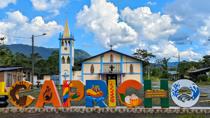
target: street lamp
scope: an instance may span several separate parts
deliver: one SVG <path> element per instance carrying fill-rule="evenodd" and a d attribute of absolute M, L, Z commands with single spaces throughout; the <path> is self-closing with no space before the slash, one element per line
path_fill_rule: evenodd
<path fill-rule="evenodd" d="M 40 35 L 32 35 L 31 40 L 32 38 L 32 52 L 31 56 L 32 60 L 32 87 L 33 89 L 34 81 L 34 38 L 37 37 L 43 36 L 48 34 L 44 33 Z"/>

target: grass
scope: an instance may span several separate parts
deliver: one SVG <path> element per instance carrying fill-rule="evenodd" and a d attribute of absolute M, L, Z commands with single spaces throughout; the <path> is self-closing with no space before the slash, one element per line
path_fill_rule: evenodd
<path fill-rule="evenodd" d="M 197 82 L 195 83 L 199 86 L 206 85 L 210 85 L 210 81 L 204 81 L 206 82 L 203 81 L 199 81 L 201 82 Z"/>
<path fill-rule="evenodd" d="M 159 82 L 160 80 L 160 78 L 155 76 L 150 76 L 150 78 L 147 77 L 149 76 L 144 76 L 144 79 L 147 80 L 149 79 L 150 80 L 153 82 Z"/>
<path fill-rule="evenodd" d="M 206 116 L 205 115 L 201 115 L 191 114 L 185 114 L 187 115 L 183 115 L 176 117 L 179 118 L 206 118 Z"/>

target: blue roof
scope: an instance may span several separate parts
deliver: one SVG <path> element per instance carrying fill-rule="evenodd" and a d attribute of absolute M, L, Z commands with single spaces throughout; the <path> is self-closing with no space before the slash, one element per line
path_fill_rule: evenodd
<path fill-rule="evenodd" d="M 21 69 L 24 67 L 0 67 L 0 72 L 3 71 L 9 71 Z"/>

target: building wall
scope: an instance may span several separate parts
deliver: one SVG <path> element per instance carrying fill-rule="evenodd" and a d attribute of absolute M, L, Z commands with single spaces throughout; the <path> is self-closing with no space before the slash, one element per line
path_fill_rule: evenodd
<path fill-rule="evenodd" d="M 113 62 L 117 62 L 120 63 L 120 59 L 121 61 L 120 57 L 121 59 L 120 54 L 115 53 L 111 52 L 104 54 L 103 58 L 104 56 L 103 61 L 104 62 L 110 63 L 110 56 L 112 53 L 113 57 Z"/>
<path fill-rule="evenodd" d="M 123 77 L 122 82 L 128 80 L 135 80 L 141 83 L 140 78 L 140 74 L 127 74 Z"/>
<path fill-rule="evenodd" d="M 90 71 L 91 69 L 92 64 L 94 68 L 94 73 L 100 73 L 100 68 L 101 70 L 100 65 L 101 64 L 93 64 L 89 63 L 91 64 L 85 64 L 84 69 L 84 74 L 86 74 L 87 72 L 87 74 L 91 73 Z"/>
<path fill-rule="evenodd" d="M 0 82 L 4 82 L 4 72 L 0 72 Z"/>
<path fill-rule="evenodd" d="M 85 81 L 82 82 L 85 84 L 86 84 L 86 80 L 100 80 L 100 76 L 98 75 L 84 75 Z"/>
<path fill-rule="evenodd" d="M 82 79 L 81 76 L 81 71 L 74 71 L 73 74 L 73 80 L 81 80 Z"/>
<path fill-rule="evenodd" d="M 121 76 L 122 78 L 121 82 L 125 81 L 126 80 L 131 79 L 136 80 L 142 83 L 143 83 L 143 77 L 142 62 L 139 61 L 135 59 L 129 57 L 125 55 L 121 55 L 117 53 L 113 52 L 109 52 L 102 55 L 100 55 L 94 58 L 88 60 L 84 62 L 83 62 L 82 66 L 81 77 L 82 78 L 81 80 L 85 82 L 85 80 L 97 80 L 101 79 L 100 77 L 100 73 L 104 73 L 105 71 L 104 66 L 107 64 L 115 64 L 119 65 L 115 67 L 121 66 L 120 67 L 120 69 L 116 71 L 120 71 L 117 73 L 121 73 L 125 76 Z M 94 67 L 94 73 L 90 73 L 91 67 L 92 64 Z M 111 53 L 113 56 L 113 63 L 110 62 L 110 57 Z M 131 72 L 130 67 L 132 63 L 133 68 L 133 72 Z"/>
<path fill-rule="evenodd" d="M 18 81 L 22 81 L 23 79 L 23 72 L 21 71 L 7 71 L 9 72 L 5 71 L 3 72 L 2 72 L 1 76 L 4 76 L 4 79 L 2 79 L 5 83 L 7 88 L 8 87 L 12 87 L 10 86 Z"/>

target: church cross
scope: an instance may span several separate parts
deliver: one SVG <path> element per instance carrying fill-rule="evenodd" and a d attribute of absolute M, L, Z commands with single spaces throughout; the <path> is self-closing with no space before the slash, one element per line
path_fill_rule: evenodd
<path fill-rule="evenodd" d="M 63 76 L 66 81 L 67 77 L 69 77 L 69 75 L 65 72 Z"/>
<path fill-rule="evenodd" d="M 111 72 L 113 72 L 114 67 L 115 68 L 112 64 L 110 67 Z"/>

